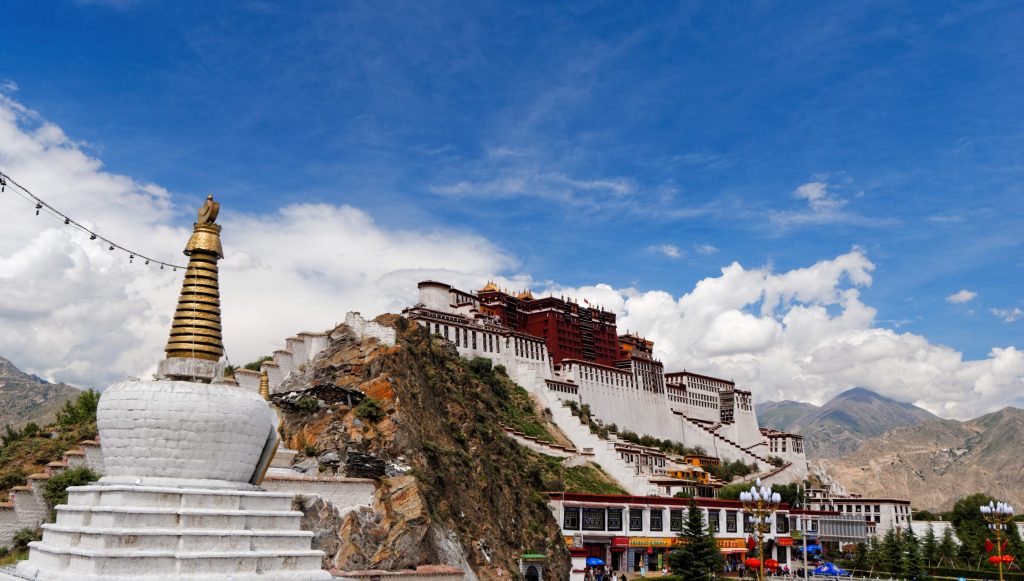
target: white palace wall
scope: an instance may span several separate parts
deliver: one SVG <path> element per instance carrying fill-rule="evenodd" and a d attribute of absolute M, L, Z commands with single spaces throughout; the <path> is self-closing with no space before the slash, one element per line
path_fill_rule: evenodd
<path fill-rule="evenodd" d="M 578 401 L 589 406 L 593 416 L 605 424 L 615 424 L 621 428 L 663 439 L 681 441 L 684 436 L 680 418 L 674 414 L 668 405 L 666 395 L 636 388 L 631 373 L 598 366 L 575 363 L 563 364 L 563 380 L 575 382 L 578 386 Z"/>

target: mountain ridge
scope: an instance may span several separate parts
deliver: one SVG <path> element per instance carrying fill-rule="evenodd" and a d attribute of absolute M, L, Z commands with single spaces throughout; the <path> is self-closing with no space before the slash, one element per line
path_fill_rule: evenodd
<path fill-rule="evenodd" d="M 1024 438 L 1024 409 L 1009 407 L 966 421 L 938 419 L 911 426 L 898 427 L 880 436 L 865 440 L 855 451 L 840 458 L 819 460 L 818 464 L 851 491 L 871 496 L 893 496 L 914 499 L 914 507 L 937 511 L 948 510 L 957 499 L 976 492 L 985 492 L 1012 504 L 1024 501 L 1024 492 L 1017 481 L 1024 472 L 1024 460 L 1015 448 Z"/>
<path fill-rule="evenodd" d="M 781 402 L 767 402 L 756 404 L 755 409 L 760 424 L 764 427 L 802 434 L 804 438 L 806 451 L 810 459 L 839 458 L 856 450 L 865 440 L 882 435 L 896 427 L 917 425 L 923 422 L 941 419 L 929 412 L 912 404 L 896 400 L 862 387 L 853 387 L 837 395 L 821 406 L 788 400 Z"/>
<path fill-rule="evenodd" d="M 8 424 L 18 429 L 31 421 L 43 426 L 54 418 L 58 410 L 68 401 L 74 398 L 82 390 L 64 383 L 51 383 L 37 376 L 23 372 L 9 360 L 0 355 L 0 428 Z"/>

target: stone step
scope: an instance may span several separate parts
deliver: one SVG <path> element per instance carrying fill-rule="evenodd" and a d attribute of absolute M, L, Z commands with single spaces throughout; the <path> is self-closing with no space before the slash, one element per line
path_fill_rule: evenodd
<path fill-rule="evenodd" d="M 129 549 L 142 551 L 159 550 L 197 552 L 214 547 L 218 550 L 239 551 L 256 551 L 275 550 L 298 551 L 309 549 L 314 533 L 307 531 L 200 530 L 196 529 L 151 529 L 126 531 L 122 529 L 85 527 L 77 528 L 54 524 L 43 524 L 43 542 L 52 547 L 103 550 Z"/>
<path fill-rule="evenodd" d="M 32 542 L 31 546 L 33 555 L 31 562 L 26 564 L 45 571 L 58 571 L 73 572 L 73 575 L 55 579 L 81 580 L 102 579 L 111 581 L 166 578 L 181 579 L 260 579 L 264 580 L 307 579 L 330 579 L 330 574 L 319 570 L 323 552 L 314 550 L 221 551 L 214 547 L 206 551 L 115 550 L 92 550 L 77 548 L 53 547 L 44 542 Z M 19 572 L 32 573 L 19 566 Z M 301 575 L 288 576 L 288 572 Z M 44 579 L 53 579 L 48 574 Z"/>
<path fill-rule="evenodd" d="M 170 487 L 113 485 L 87 485 L 68 488 L 76 494 L 69 495 L 68 506 L 172 508 L 195 509 L 279 511 L 290 511 L 292 496 L 287 494 L 259 491 L 217 490 L 209 489 L 186 489 Z"/>
<path fill-rule="evenodd" d="M 222 530 L 227 529 L 258 530 L 298 530 L 302 513 L 298 511 L 271 511 L 163 508 L 113 506 L 95 507 L 59 505 L 57 509 L 57 524 L 70 527 L 150 529 L 169 528 Z"/>

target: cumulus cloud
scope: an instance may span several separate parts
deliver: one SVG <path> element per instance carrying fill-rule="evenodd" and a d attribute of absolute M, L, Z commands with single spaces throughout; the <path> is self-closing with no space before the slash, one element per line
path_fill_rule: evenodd
<path fill-rule="evenodd" d="M 1007 323 L 1012 323 L 1024 316 L 1024 312 L 1019 308 L 1016 307 L 1004 309 L 994 308 L 990 309 L 993 315 L 1001 319 Z"/>
<path fill-rule="evenodd" d="M 861 291 L 873 283 L 874 264 L 857 248 L 839 256 L 787 272 L 730 264 L 683 295 L 597 285 L 574 289 L 547 284 L 550 293 L 587 299 L 619 314 L 621 330 L 637 331 L 655 340 L 657 353 L 670 369 L 689 369 L 731 378 L 754 391 L 759 401 L 784 398 L 820 402 L 851 386 L 863 386 L 948 416 L 967 417 L 995 409 L 1024 388 L 1024 352 L 1013 346 L 993 348 L 984 360 L 964 360 L 962 354 L 916 335 L 878 327 L 875 310 L 861 301 Z M 414 301 L 417 281 L 433 277 L 469 289 L 492 277 L 513 289 L 530 287 L 530 276 L 516 273 L 517 261 L 478 235 L 460 231 L 396 230 L 378 223 L 365 212 L 347 205 L 297 204 L 257 214 L 241 213 L 226 205 L 221 214 L 227 255 L 221 269 L 225 342 L 233 363 L 240 364 L 280 347 L 296 331 L 326 329 L 351 309 L 369 315 L 398 311 Z M 130 375 L 142 376 L 153 370 L 162 353 L 182 274 L 132 263 L 47 216 L 34 217 L 32 208 L 9 191 L 0 197 L 0 216 L 10 217 L 0 231 L 0 351 L 28 372 L 80 385 L 101 387 Z M 172 194 L 161 187 L 109 172 L 62 130 L 16 102 L 0 94 L 0 167 L 55 205 L 97 231 L 156 258 L 177 262 L 202 194 Z M 1007 320 L 1024 316 L 1018 308 L 995 312 Z"/>
<path fill-rule="evenodd" d="M 668 244 L 662 244 L 658 245 L 652 245 L 647 248 L 648 252 L 659 253 L 673 259 L 680 258 L 684 254 L 676 245 Z"/>
<path fill-rule="evenodd" d="M 618 314 L 621 328 L 635 330 L 655 341 L 656 353 L 670 370 L 687 369 L 732 379 L 753 391 L 758 401 L 789 399 L 821 403 L 849 387 L 862 386 L 903 401 L 911 401 L 945 417 L 972 417 L 1007 405 L 1006 394 L 1024 391 L 1024 352 L 1015 347 L 993 348 L 985 359 L 970 361 L 954 349 L 931 343 L 922 336 L 879 327 L 875 310 L 861 301 L 861 290 L 873 284 L 874 265 L 863 251 L 856 248 L 836 258 L 785 272 L 775 272 L 769 267 L 747 268 L 735 262 L 723 268 L 720 275 L 700 280 L 691 291 L 677 298 L 665 292 L 613 288 L 605 284 L 576 288 L 551 287 L 547 290 L 555 295 L 586 296 Z"/>
<path fill-rule="evenodd" d="M 223 223 L 226 258 L 221 264 L 223 322 L 228 355 L 236 365 L 281 347 L 285 338 L 301 330 L 322 330 L 341 320 L 346 310 L 359 310 L 368 315 L 399 310 L 413 301 L 419 279 L 437 278 L 468 286 L 515 266 L 513 259 L 477 235 L 464 232 L 388 229 L 360 210 L 346 205 L 296 204 L 263 214 L 245 214 L 224 206 L 219 222 Z M 130 262 L 125 254 L 113 253 L 45 213 L 35 218 L 33 208 L 9 189 L 0 198 L 0 214 L 6 218 L 0 239 L 0 353 L 27 371 L 77 385 L 102 387 L 130 375 L 141 376 L 153 370 L 163 351 L 182 274 Z M 111 173 L 58 128 L 11 98 L 0 96 L 0 168 L 55 206 L 113 240 L 158 259 L 181 264 L 187 260 L 181 254 L 196 209 L 205 195 L 172 195 L 163 188 Z"/>
<path fill-rule="evenodd" d="M 947 301 L 953 303 L 966 303 L 977 297 L 977 292 L 964 289 L 945 297 Z"/>

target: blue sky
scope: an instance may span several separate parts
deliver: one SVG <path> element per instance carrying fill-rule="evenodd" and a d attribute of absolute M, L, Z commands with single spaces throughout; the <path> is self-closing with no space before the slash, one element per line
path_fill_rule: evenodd
<path fill-rule="evenodd" d="M 1013 2 L 496 3 L 390 2 L 121 2 L 7 2 L 0 44 L 0 78 L 17 86 L 17 100 L 55 124 L 116 173 L 164 186 L 183 207 L 178 222 L 188 224 L 192 198 L 211 190 L 231 208 L 257 213 L 308 200 L 353 205 L 389 228 L 477 233 L 517 260 L 515 271 L 571 288 L 597 283 L 682 294 L 732 262 L 789 271 L 860 248 L 877 268 L 861 299 L 877 309 L 878 325 L 911 332 L 980 359 L 994 346 L 1022 345 L 1024 318 L 1009 323 L 992 312 L 1024 308 L 1024 255 L 1021 242 L 1024 170 L 1024 8 Z M 977 295 L 957 304 L 945 298 L 964 289 Z"/>

